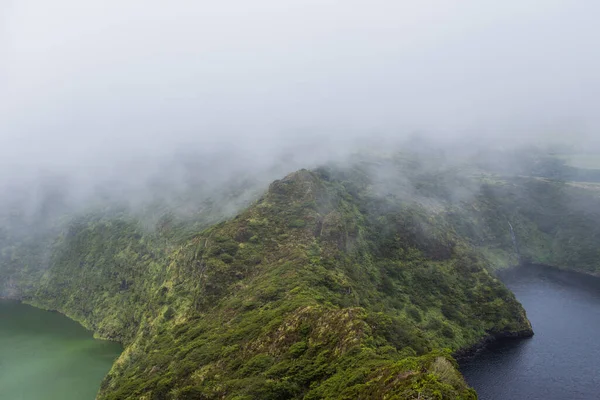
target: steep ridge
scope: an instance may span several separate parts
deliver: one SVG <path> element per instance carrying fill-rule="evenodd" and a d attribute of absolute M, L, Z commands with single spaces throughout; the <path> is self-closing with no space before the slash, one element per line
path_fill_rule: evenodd
<path fill-rule="evenodd" d="M 231 220 L 215 225 L 176 244 L 157 233 L 146 233 L 133 218 L 92 216 L 77 219 L 53 242 L 50 260 L 37 283 L 17 288 L 22 299 L 41 307 L 59 310 L 96 332 L 97 336 L 120 340 L 126 348 L 101 386 L 99 399 L 182 399 L 383 398 L 476 398 L 456 369 L 451 353 L 475 345 L 487 337 L 531 335 L 531 328 L 523 310 L 511 293 L 487 271 L 485 258 L 456 233 L 443 206 L 380 196 L 372 179 L 361 169 L 351 171 L 323 169 L 315 171 L 301 170 L 273 184 L 262 198 Z"/>

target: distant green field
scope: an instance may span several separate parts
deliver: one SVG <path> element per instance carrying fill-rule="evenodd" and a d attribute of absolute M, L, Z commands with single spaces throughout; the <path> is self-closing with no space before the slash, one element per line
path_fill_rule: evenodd
<path fill-rule="evenodd" d="M 577 168 L 588 169 L 600 169 L 600 154 L 566 154 L 564 155 L 558 155 L 556 156 L 566 161 L 567 165 Z"/>

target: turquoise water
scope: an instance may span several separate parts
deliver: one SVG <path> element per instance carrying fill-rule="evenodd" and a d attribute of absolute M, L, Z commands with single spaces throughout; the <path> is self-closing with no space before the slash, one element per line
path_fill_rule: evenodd
<path fill-rule="evenodd" d="M 102 380 L 121 351 L 121 346 L 117 343 L 93 339 L 92 334 L 77 323 L 58 313 L 45 311 L 13 301 L 0 300 L 0 398 L 9 400 L 94 400 Z"/>

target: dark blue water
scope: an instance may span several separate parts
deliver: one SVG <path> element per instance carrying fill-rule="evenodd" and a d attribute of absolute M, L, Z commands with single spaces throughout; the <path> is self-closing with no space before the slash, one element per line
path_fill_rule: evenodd
<path fill-rule="evenodd" d="M 600 399 L 600 279 L 539 266 L 525 266 L 503 273 L 501 277 L 525 308 L 535 333 L 534 338 L 505 342 L 489 348 L 461 367 L 462 371 L 470 385 L 476 389 L 481 400 L 509 400 L 516 399 L 539 400 L 580 400 Z"/>

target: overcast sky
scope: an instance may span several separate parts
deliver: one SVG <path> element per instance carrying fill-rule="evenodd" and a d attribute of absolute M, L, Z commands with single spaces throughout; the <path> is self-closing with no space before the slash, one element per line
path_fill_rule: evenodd
<path fill-rule="evenodd" d="M 253 0 L 186 0 L 0 0 L 0 166 L 20 163 L 68 167 L 112 164 L 124 156 L 143 159 L 184 147 L 232 140 L 261 157 L 280 148 L 282 143 L 299 136 L 324 137 L 334 144 L 370 134 L 400 135 L 417 130 L 449 140 L 464 134 L 486 137 L 496 135 L 565 135 L 575 138 L 599 136 L 600 102 L 600 3 L 596 0 L 414 0 Z"/>

